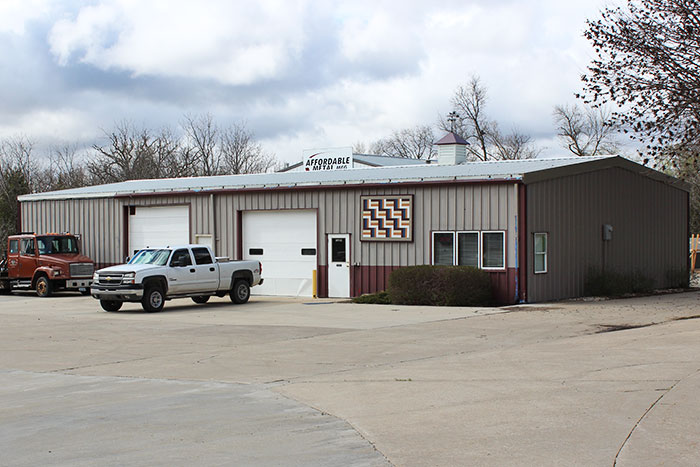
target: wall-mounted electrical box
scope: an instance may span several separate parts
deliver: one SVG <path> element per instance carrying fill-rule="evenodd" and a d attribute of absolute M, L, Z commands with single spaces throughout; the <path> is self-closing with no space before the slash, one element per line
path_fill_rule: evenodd
<path fill-rule="evenodd" d="M 610 241 L 612 240 L 613 230 L 613 226 L 609 224 L 603 224 L 602 227 L 602 240 L 605 241 Z"/>

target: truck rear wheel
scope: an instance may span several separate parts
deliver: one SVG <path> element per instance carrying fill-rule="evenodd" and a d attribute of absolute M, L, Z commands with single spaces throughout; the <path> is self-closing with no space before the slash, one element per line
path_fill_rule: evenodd
<path fill-rule="evenodd" d="M 39 297 L 49 297 L 52 292 L 52 285 L 50 280 L 46 276 L 42 276 L 37 279 L 35 286 L 35 291 Z"/>
<path fill-rule="evenodd" d="M 230 292 L 230 297 L 233 303 L 240 304 L 244 304 L 249 300 L 250 296 L 250 287 L 247 281 L 242 279 L 240 279 L 235 281 L 233 286 Z"/>
<path fill-rule="evenodd" d="M 115 312 L 119 310 L 121 308 L 123 303 L 121 301 L 111 300 L 100 300 L 100 304 L 102 308 L 106 311 L 111 312 Z"/>
<path fill-rule="evenodd" d="M 150 286 L 147 287 L 143 296 L 142 302 L 142 306 L 145 311 L 150 312 L 158 312 L 162 310 L 164 305 L 165 298 L 163 292 L 161 288 L 157 286 Z"/>

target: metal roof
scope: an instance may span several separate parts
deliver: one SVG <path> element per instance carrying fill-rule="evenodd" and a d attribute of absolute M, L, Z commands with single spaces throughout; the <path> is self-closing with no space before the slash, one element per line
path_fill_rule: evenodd
<path fill-rule="evenodd" d="M 448 132 L 445 136 L 435 143 L 437 145 L 460 144 L 461 145 L 470 145 L 465 139 L 458 135 L 452 132 Z"/>
<path fill-rule="evenodd" d="M 547 173 L 557 176 L 614 166 L 622 166 L 650 175 L 651 171 L 659 175 L 654 178 L 674 179 L 618 156 L 599 156 L 595 157 L 573 157 L 504 161 L 469 162 L 459 165 L 421 165 L 361 168 L 333 171 L 283 172 L 258 174 L 230 175 L 163 179 L 137 180 L 19 196 L 18 201 L 31 201 L 61 199 L 95 198 L 177 192 L 203 192 L 225 190 L 281 189 L 298 187 L 355 186 L 366 184 L 385 184 L 415 182 L 476 181 L 523 180 L 526 184 L 529 175 L 537 179 L 548 178 Z"/>

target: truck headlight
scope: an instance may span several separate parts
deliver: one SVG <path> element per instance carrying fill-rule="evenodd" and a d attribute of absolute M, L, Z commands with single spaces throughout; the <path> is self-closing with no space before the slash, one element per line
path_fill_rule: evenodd
<path fill-rule="evenodd" d="M 123 275 L 122 280 L 122 284 L 134 284 L 135 282 L 135 273 L 127 273 Z"/>
<path fill-rule="evenodd" d="M 58 276 L 61 275 L 61 270 L 59 269 L 53 269 L 53 274 L 54 276 Z"/>
<path fill-rule="evenodd" d="M 95 284 L 96 283 L 99 281 L 99 275 L 96 271 L 93 275 L 92 280 Z"/>

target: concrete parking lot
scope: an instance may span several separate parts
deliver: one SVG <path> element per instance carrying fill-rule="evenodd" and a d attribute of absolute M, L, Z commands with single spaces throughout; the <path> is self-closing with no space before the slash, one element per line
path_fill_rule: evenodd
<path fill-rule="evenodd" d="M 23 294 L 0 296 L 0 465 L 407 465 L 700 465 L 700 409 L 700 291 L 682 293 L 606 301 L 582 301 L 487 309 L 356 305 L 331 301 L 254 297 L 249 304 L 236 306 L 221 298 L 200 306 L 185 300 L 168 302 L 162 313 L 146 314 L 135 304 L 114 313 L 104 313 L 95 299 L 67 294 L 46 300 Z"/>

